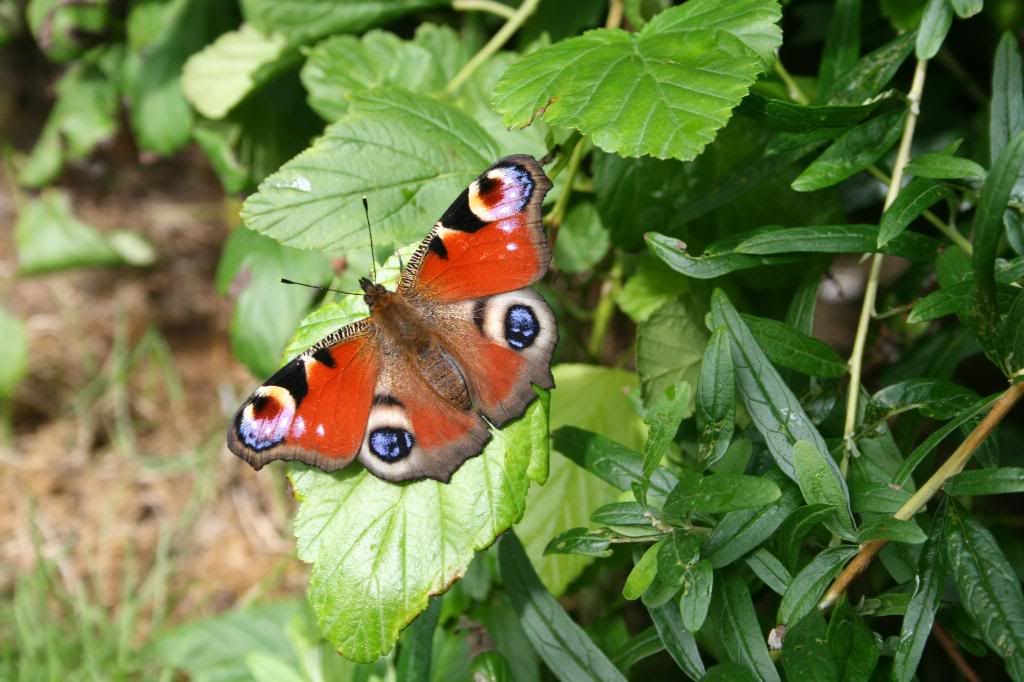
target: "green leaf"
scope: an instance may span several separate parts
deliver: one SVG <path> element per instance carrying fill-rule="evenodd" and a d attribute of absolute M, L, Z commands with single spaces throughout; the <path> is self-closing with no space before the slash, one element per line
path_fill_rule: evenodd
<path fill-rule="evenodd" d="M 836 521 L 842 530 L 851 531 L 853 527 L 853 518 L 850 510 L 849 493 L 844 479 L 831 456 L 818 450 L 815 445 L 807 441 L 801 440 L 794 444 L 792 454 L 796 480 L 803 496 L 808 504 L 828 504 L 836 510 Z"/>
<path fill-rule="evenodd" d="M 628 670 L 638 662 L 658 653 L 665 649 L 655 627 L 651 626 L 642 631 L 623 645 L 615 649 L 611 659 L 615 666 L 621 670 Z"/>
<path fill-rule="evenodd" d="M 877 226 L 854 224 L 850 225 L 829 225 L 809 227 L 778 228 L 762 231 L 745 239 L 735 247 L 738 252 L 757 255 L 770 255 L 788 253 L 868 253 L 877 252 L 904 257 L 914 261 L 932 260 L 938 245 L 937 240 L 912 232 L 903 232 L 889 241 L 883 247 L 877 244 L 879 232 Z"/>
<path fill-rule="evenodd" d="M 651 522 L 650 514 L 655 513 L 654 509 L 650 507 L 645 507 L 634 501 L 608 503 L 600 507 L 591 514 L 591 522 L 602 525 L 617 526 L 632 526 L 651 527 Z"/>
<path fill-rule="evenodd" d="M 606 254 L 610 245 L 608 233 L 603 227 L 598 213 L 593 203 L 587 200 L 573 204 L 558 231 L 558 238 L 553 249 L 555 263 L 559 270 L 572 273 L 584 272 L 594 267 Z"/>
<path fill-rule="evenodd" d="M 779 472 L 771 471 L 765 476 L 782 489 L 782 497 L 774 503 L 756 510 L 743 510 L 726 513 L 715 526 L 702 548 L 702 555 L 709 560 L 716 569 L 726 566 L 740 558 L 767 540 L 797 507 L 799 503 L 799 490 Z"/>
<path fill-rule="evenodd" d="M 544 552 L 545 556 L 552 554 L 576 554 L 595 557 L 608 557 L 613 553 L 610 547 L 611 540 L 621 536 L 609 529 L 603 528 L 592 530 L 582 527 L 567 530 L 552 539 L 545 548 Z"/>
<path fill-rule="evenodd" d="M 773 57 L 772 52 L 781 42 L 778 4 L 772 0 L 750 0 L 722 5 L 706 0 L 696 0 L 684 6 L 667 9 L 633 35 L 619 29 L 599 29 L 534 52 L 508 68 L 495 90 L 495 107 L 503 113 L 505 126 L 526 126 L 539 114 L 548 124 L 574 128 L 591 137 L 597 147 L 626 156 L 650 155 L 660 158 L 693 159 L 727 122 L 733 109 Z"/>
<path fill-rule="evenodd" d="M 494 141 L 473 121 L 450 106 L 394 88 L 359 92 L 351 97 L 349 114 L 329 127 L 312 146 L 261 183 L 259 192 L 246 200 L 241 213 L 248 227 L 297 248 L 339 249 L 368 247 L 368 240 L 360 203 L 362 195 L 368 195 L 377 244 L 404 244 L 419 238 L 468 184 L 497 157 Z M 404 140 L 401 147 L 393 146 L 396 139 Z"/>
<path fill-rule="evenodd" d="M 927 60 L 933 58 L 938 52 L 944 40 L 952 22 L 953 11 L 949 0 L 929 0 L 922 16 L 921 23 L 916 42 L 916 56 L 918 60 Z"/>
<path fill-rule="evenodd" d="M 963 471 L 949 478 L 943 486 L 945 492 L 952 496 L 975 496 L 1024 492 L 1024 468 L 1010 467 L 974 470 Z"/>
<path fill-rule="evenodd" d="M 266 34 L 277 32 L 285 36 L 291 45 L 309 43 L 321 37 L 338 33 L 360 33 L 371 27 L 386 23 L 403 15 L 419 10 L 449 4 L 444 0 L 347 0 L 340 2 L 333 0 L 241 0 L 244 18 Z"/>
<path fill-rule="evenodd" d="M 841 74 L 826 92 L 822 100 L 834 104 L 858 105 L 880 93 L 893 77 L 906 58 L 914 48 L 916 33 L 908 31 L 860 59 L 854 67 Z"/>
<path fill-rule="evenodd" d="M 1021 56 L 1016 37 L 1012 32 L 1005 32 L 1000 39 L 995 56 L 992 81 L 992 96 L 989 126 L 990 160 L 993 165 L 1016 135 L 1024 129 L 1024 78 Z"/>
<path fill-rule="evenodd" d="M 322 633 L 347 659 L 370 662 L 391 649 L 401 629 L 427 606 L 429 596 L 443 593 L 465 572 L 476 550 L 489 546 L 497 536 L 522 518 L 530 482 L 543 480 L 537 462 L 547 459 L 547 399 L 537 400 L 521 419 L 498 431 L 480 456 L 468 460 L 453 476 L 449 485 L 426 479 L 398 486 L 376 478 L 363 469 L 347 469 L 331 474 L 299 465 L 289 467 L 290 478 L 300 504 L 295 523 L 298 557 L 312 565 L 308 595 Z M 534 572 L 529 568 L 529 584 L 515 595 L 524 599 L 533 594 Z M 514 566 L 502 572 L 511 595 Z M 516 566 L 527 560 L 515 539 Z"/>
<path fill-rule="evenodd" d="M 0 365 L 0 411 L 2 411 L 4 401 L 12 395 L 17 384 L 26 373 L 28 365 L 28 338 L 25 325 L 21 320 L 8 313 L 4 307 L 0 306 L 0 355 L 5 359 Z"/>
<path fill-rule="evenodd" d="M 1018 376 L 1024 366 L 1024 291 L 1018 291 L 1009 307 L 1001 325 L 1000 338 L 1000 349 L 1003 359 L 1004 368 L 1008 376 Z"/>
<path fill-rule="evenodd" d="M 236 296 L 230 331 L 233 354 L 258 376 L 269 376 L 280 367 L 283 350 L 289 359 L 342 325 L 366 316 L 365 308 L 356 308 L 353 301 L 327 306 L 303 319 L 316 292 L 302 287 L 286 286 L 279 281 L 283 277 L 298 279 L 313 284 L 327 284 L 332 273 L 328 262 L 321 254 L 286 247 L 271 239 L 242 228 L 237 228 L 231 232 L 225 245 L 217 275 L 218 285 L 222 294 L 233 292 Z M 286 347 L 293 334 L 296 341 Z M 296 324 L 303 323 L 296 334 Z"/>
<path fill-rule="evenodd" d="M 705 670 L 694 636 L 684 627 L 679 610 L 675 603 L 669 602 L 654 608 L 647 608 L 652 620 L 665 647 L 681 671 L 692 680 L 698 680 L 702 678 Z"/>
<path fill-rule="evenodd" d="M 679 603 L 679 610 L 683 627 L 690 632 L 697 632 L 705 622 L 712 597 L 714 576 L 711 562 L 705 559 L 694 564 L 684 575 Z"/>
<path fill-rule="evenodd" d="M 636 269 L 626 280 L 622 287 L 616 289 L 613 295 L 619 308 L 636 323 L 644 322 L 656 311 L 665 304 L 676 299 L 690 287 L 686 279 L 680 277 L 662 261 L 648 254 L 640 256 L 640 262 Z"/>
<path fill-rule="evenodd" d="M 748 328 L 725 294 L 719 288 L 712 293 L 711 325 L 715 328 L 723 326 L 729 330 L 733 360 L 741 396 L 755 426 L 762 435 L 775 461 L 786 475 L 796 481 L 793 459 L 793 447 L 798 440 L 807 440 L 820 452 L 827 452 L 827 445 L 799 403 L 755 341 Z M 831 459 L 827 459 L 835 469 L 835 475 L 838 476 L 838 467 Z"/>
<path fill-rule="evenodd" d="M 745 314 L 741 314 L 742 318 L 757 342 L 773 364 L 789 368 L 811 376 L 835 378 L 843 376 L 847 370 L 847 363 L 828 345 L 795 329 L 788 324 L 774 320 Z"/>
<path fill-rule="evenodd" d="M 700 678 L 701 682 L 758 682 L 758 679 L 747 667 L 732 663 L 720 663 L 708 669 L 705 675 Z"/>
<path fill-rule="evenodd" d="M 781 496 L 781 491 L 775 483 L 765 478 L 729 473 L 713 473 L 703 476 L 692 471 L 683 470 L 680 476 L 680 481 L 669 496 L 664 506 L 664 513 L 666 520 L 683 521 L 695 510 L 710 514 L 717 514 L 736 510 L 761 508 L 778 500 Z"/>
<path fill-rule="evenodd" d="M 185 64 L 182 76 L 182 87 L 187 100 L 203 115 L 212 119 L 221 119 L 251 92 L 267 81 L 276 73 L 292 63 L 284 38 L 278 33 L 266 35 L 249 24 L 242 24 L 239 29 L 225 33 L 201 51 L 190 57 Z"/>
<path fill-rule="evenodd" d="M 784 100 L 766 97 L 752 92 L 742 102 L 736 112 L 754 119 L 771 129 L 800 133 L 805 133 L 825 129 L 846 129 L 865 120 L 883 106 L 890 108 L 897 101 L 892 98 L 883 98 L 861 105 L 803 105 Z"/>
<path fill-rule="evenodd" d="M 894 657 L 892 678 L 894 682 L 909 682 L 913 679 L 939 607 L 944 586 L 946 570 L 943 546 L 944 514 L 936 514 L 928 541 L 921 550 L 915 577 L 915 587 L 902 622 L 900 634 Z"/>
<path fill-rule="evenodd" d="M 69 195 L 61 190 L 46 189 L 36 198 L 30 200 L 21 207 L 14 229 L 14 239 L 17 250 L 18 270 L 20 274 L 31 275 L 80 267 L 123 265 L 148 265 L 155 261 L 156 256 L 149 244 L 137 235 L 126 232 L 100 233 L 95 227 L 81 221 L 74 215 Z"/>
<path fill-rule="evenodd" d="M 776 621 L 782 624 L 796 623 L 813 610 L 830 582 L 837 576 L 844 566 L 857 552 L 857 548 L 849 546 L 836 546 L 823 550 L 809 563 L 795 575 L 780 604 Z"/>
<path fill-rule="evenodd" d="M 681 400 L 682 395 L 677 392 L 675 404 L 681 409 L 680 417 L 692 414 L 693 404 L 689 387 L 697 384 L 699 376 L 702 353 L 707 336 L 702 320 L 702 307 L 694 296 L 669 302 L 660 308 L 638 327 L 637 334 L 637 369 L 641 382 L 641 390 L 645 405 L 649 407 L 662 400 L 670 386 L 687 385 L 685 401 Z M 670 438 L 676 433 L 673 428 Z"/>
<path fill-rule="evenodd" d="M 739 270 L 748 269 L 763 265 L 783 264 L 797 260 L 793 257 L 785 255 L 777 256 L 759 256 L 735 252 L 735 247 L 746 237 L 732 237 L 721 240 L 707 247 L 700 256 L 694 256 L 689 254 L 685 243 L 676 238 L 654 232 L 645 233 L 645 239 L 652 253 L 676 271 L 693 278 L 702 279 L 710 279 Z"/>
<path fill-rule="evenodd" d="M 860 124 L 843 134 L 800 174 L 790 185 L 794 190 L 802 192 L 814 191 L 832 186 L 869 167 L 890 150 L 901 134 L 906 111 L 896 110 L 882 115 Z"/>
<path fill-rule="evenodd" d="M 574 427 L 562 427 L 553 432 L 553 447 L 577 465 L 592 473 L 621 491 L 629 491 L 633 486 L 643 480 L 643 460 L 639 453 L 612 440 L 591 432 Z M 651 478 L 648 494 L 664 500 L 677 483 L 677 478 L 666 469 L 657 469 Z M 563 390 L 560 384 L 556 396 Z"/>
<path fill-rule="evenodd" d="M 694 533 L 690 533 L 680 530 L 674 530 L 660 544 L 657 559 L 657 572 L 654 584 L 643 595 L 644 604 L 650 607 L 657 607 L 671 599 L 687 581 L 698 559 L 702 537 Z"/>
<path fill-rule="evenodd" d="M 533 647 L 552 671 L 556 671 L 562 680 L 625 681 L 624 677 L 578 625 L 569 617 L 551 594 L 546 591 L 535 573 L 520 542 L 514 533 L 508 533 L 499 544 L 499 563 L 505 587 Z"/>
<path fill-rule="evenodd" d="M 397 663 L 397 675 L 399 679 L 428 679 L 430 674 L 434 635 L 441 611 L 441 598 L 435 598 L 427 609 L 414 620 L 402 634 Z"/>
<path fill-rule="evenodd" d="M 779 682 L 780 678 L 769 655 L 747 586 L 741 577 L 732 571 L 720 572 L 715 584 L 712 607 L 719 616 L 719 635 L 722 646 L 722 652 L 729 661 L 742 665 L 756 675 L 757 679 L 770 682 Z"/>
<path fill-rule="evenodd" d="M 782 653 L 782 663 L 788 680 L 812 680 L 824 682 L 832 681 L 839 682 L 837 667 L 827 640 L 827 630 L 823 615 L 817 609 L 813 609 L 786 632 Z"/>
<path fill-rule="evenodd" d="M 912 159 L 905 168 L 906 173 L 920 178 L 941 179 L 959 179 L 982 180 L 986 177 L 986 170 L 979 164 L 969 159 L 958 157 L 946 152 L 934 152 L 920 155 Z M 906 191 L 906 187 L 902 191 Z"/>
<path fill-rule="evenodd" d="M 1003 659 L 1010 677 L 1016 680 L 1024 680 L 1024 597 L 1019 580 L 991 533 L 959 504 L 951 500 L 944 533 L 946 558 L 966 610 L 977 627 L 984 642 Z"/>
<path fill-rule="evenodd" d="M 784 595 L 792 579 L 791 574 L 774 555 L 764 548 L 760 548 L 746 557 L 745 561 L 757 577 L 776 593 L 780 595 Z"/>
<path fill-rule="evenodd" d="M 946 196 L 947 192 L 941 184 L 925 178 L 918 177 L 913 179 L 904 187 L 900 191 L 896 198 L 882 216 L 877 242 L 880 248 L 901 234 L 919 215 Z"/>
<path fill-rule="evenodd" d="M 546 485 L 532 489 L 527 498 L 527 511 L 516 530 L 544 584 L 553 594 L 561 594 L 592 560 L 588 556 L 543 555 L 550 539 L 564 531 L 586 525 L 592 512 L 603 505 L 619 499 L 619 492 L 598 473 L 606 463 L 619 468 L 617 454 L 623 450 L 640 458 L 631 448 L 639 448 L 646 438 L 646 428 L 627 398 L 626 391 L 637 387 L 636 375 L 625 371 L 587 365 L 557 365 L 552 371 L 558 390 L 552 393 L 551 428 L 583 436 L 577 440 L 556 437 Z M 601 462 L 593 468 L 575 456 L 582 451 L 587 452 L 592 444 L 596 453 L 595 457 Z M 667 494 L 671 488 L 657 473 L 654 478 Z M 638 464 L 636 470 L 639 479 L 643 470 Z M 580 426 L 604 436 L 583 431 Z"/>
<path fill-rule="evenodd" d="M 875 393 L 866 407 L 864 417 L 865 424 L 875 424 L 898 414 L 912 410 L 920 410 L 925 416 L 936 419 L 949 419 L 976 403 L 979 397 L 971 390 L 949 381 L 929 378 L 916 378 L 895 383 Z"/>
<path fill-rule="evenodd" d="M 966 19 L 980 12 L 983 7 L 983 0 L 951 0 L 951 4 L 958 17 Z"/>
<path fill-rule="evenodd" d="M 873 518 L 865 522 L 859 530 L 857 537 L 858 541 L 864 543 L 874 540 L 882 540 L 912 544 L 919 544 L 925 542 L 927 536 L 913 520 L 902 520 L 883 516 L 877 518 Z"/>
<path fill-rule="evenodd" d="M 696 418 L 699 437 L 699 460 L 702 468 L 709 467 L 721 459 L 728 450 L 735 426 L 735 376 L 728 333 L 724 328 L 718 328 L 712 335 L 704 352 L 697 386 L 696 405 Z"/>
<path fill-rule="evenodd" d="M 471 666 L 474 682 L 511 682 L 515 679 L 510 666 L 506 658 L 496 651 L 486 651 L 474 657 Z"/>
<path fill-rule="evenodd" d="M 828 91 L 834 82 L 843 74 L 855 67 L 860 51 L 860 30 L 861 0 L 838 0 L 833 9 L 818 71 L 818 87 L 820 91 Z"/>
<path fill-rule="evenodd" d="M 78 57 L 97 41 L 107 28 L 110 22 L 110 2 L 69 3 L 58 0 L 30 0 L 24 7 L 26 22 L 35 40 L 48 59 L 57 62 L 66 62 Z"/>
<path fill-rule="evenodd" d="M 782 523 L 776 536 L 780 554 L 782 561 L 789 571 L 796 570 L 798 563 L 803 540 L 816 526 L 833 518 L 836 509 L 830 504 L 819 503 L 804 506 L 794 510 Z"/>
<path fill-rule="evenodd" d="M 1000 396 L 998 395 L 983 398 L 961 412 L 953 419 L 935 431 L 909 455 L 894 475 L 892 481 L 894 485 L 904 486 L 910 480 L 914 470 L 928 454 L 944 440 L 948 435 L 979 415 L 991 405 Z"/>
<path fill-rule="evenodd" d="M 648 480 L 660 463 L 667 449 L 674 440 L 680 424 L 690 404 L 690 385 L 686 382 L 669 385 L 662 394 L 653 393 L 644 421 L 649 427 L 648 438 L 643 449 L 643 463 L 644 479 Z"/>
<path fill-rule="evenodd" d="M 640 598 L 646 590 L 650 587 L 658 572 L 658 553 L 664 541 L 653 544 L 646 550 L 630 572 L 624 584 L 622 592 L 623 597 L 628 600 L 635 600 Z"/>
<path fill-rule="evenodd" d="M 880 655 L 879 647 L 874 634 L 854 608 L 844 601 L 833 610 L 828 629 L 828 641 L 840 678 L 846 682 L 868 682 L 877 666 Z"/>

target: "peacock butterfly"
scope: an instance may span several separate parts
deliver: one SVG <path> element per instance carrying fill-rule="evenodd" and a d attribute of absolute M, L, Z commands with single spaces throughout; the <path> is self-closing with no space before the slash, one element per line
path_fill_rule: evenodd
<path fill-rule="evenodd" d="M 558 335 L 554 315 L 540 295 L 528 287 L 546 274 L 551 255 L 541 222 L 541 203 L 552 185 L 533 156 L 517 155 L 501 158 L 467 187 L 441 217 L 406 264 L 395 292 L 364 278 L 359 281 L 371 316 L 336 330 L 287 363 L 246 400 L 230 423 L 227 438 L 229 449 L 256 469 L 273 460 L 298 460 L 329 472 L 358 460 L 374 474 L 391 482 L 427 477 L 447 483 L 464 461 L 480 453 L 490 438 L 489 423 L 499 427 L 520 416 L 536 396 L 531 383 L 546 389 L 555 385 L 549 366 Z"/>

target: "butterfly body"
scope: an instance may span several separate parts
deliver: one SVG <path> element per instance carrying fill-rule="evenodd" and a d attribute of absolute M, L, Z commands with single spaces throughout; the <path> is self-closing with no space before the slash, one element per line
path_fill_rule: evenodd
<path fill-rule="evenodd" d="M 466 459 L 480 452 L 490 438 L 489 423 L 499 427 L 521 415 L 536 395 L 531 384 L 551 389 L 550 359 L 558 336 L 554 317 L 544 300 L 528 286 L 545 274 L 551 256 L 540 222 L 540 205 L 551 184 L 532 157 L 521 155 L 498 160 L 468 187 L 438 221 L 407 264 L 396 292 L 363 278 L 360 283 L 371 316 L 333 332 L 287 364 L 260 387 L 240 408 L 228 431 L 228 448 L 257 468 L 274 459 L 296 459 L 331 472 L 358 458 L 372 473 L 391 481 L 428 477 L 445 482 Z"/>

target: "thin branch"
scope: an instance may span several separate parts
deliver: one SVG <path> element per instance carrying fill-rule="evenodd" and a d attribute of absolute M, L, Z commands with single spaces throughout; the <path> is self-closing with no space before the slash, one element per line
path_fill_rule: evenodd
<path fill-rule="evenodd" d="M 981 677 L 971 667 L 962 654 L 957 644 L 945 631 L 938 623 L 934 623 L 932 633 L 953 663 L 968 682 L 981 682 Z"/>
<path fill-rule="evenodd" d="M 624 9 L 624 4 L 623 0 L 610 0 L 609 10 L 606 19 L 605 28 L 620 28 L 623 19 Z"/>
<path fill-rule="evenodd" d="M 491 13 L 507 20 L 512 18 L 516 11 L 511 7 L 495 0 L 453 0 L 452 5 L 453 9 L 460 11 L 478 11 Z"/>
<path fill-rule="evenodd" d="M 464 66 L 449 83 L 445 90 L 449 94 L 454 94 L 461 86 L 483 63 L 504 46 L 504 45 L 536 9 L 539 4 L 540 0 L 523 0 L 522 4 L 514 12 L 506 22 L 494 35 Z"/>
<path fill-rule="evenodd" d="M 933 498 L 949 478 L 961 471 L 977 449 L 1024 395 L 1024 382 L 1014 384 L 1001 395 L 984 418 L 939 469 L 892 516 L 898 520 L 909 520 Z M 873 558 L 887 542 L 883 540 L 874 540 L 862 545 L 858 553 L 831 585 L 818 606 L 822 610 L 830 608 L 846 590 L 850 583 L 867 568 Z"/>
<path fill-rule="evenodd" d="M 787 89 L 787 93 L 791 100 L 799 104 L 804 105 L 809 104 L 809 98 L 804 94 L 802 90 L 782 63 L 780 59 L 776 58 L 773 67 L 775 72 L 783 82 Z"/>

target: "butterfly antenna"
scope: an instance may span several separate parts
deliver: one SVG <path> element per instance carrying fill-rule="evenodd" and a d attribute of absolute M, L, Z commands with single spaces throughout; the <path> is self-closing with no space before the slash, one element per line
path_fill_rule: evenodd
<path fill-rule="evenodd" d="M 357 295 L 355 296 L 364 295 L 361 293 L 351 292 L 315 285 L 298 282 L 285 278 L 280 278 L 280 283 L 289 284 L 302 286 L 327 292 L 333 292 L 348 295 Z"/>
<path fill-rule="evenodd" d="M 377 275 L 371 225 L 368 212 L 368 201 L 366 196 L 364 195 L 362 199 L 369 237 L 371 254 L 371 264 L 373 276 L 372 278 L 375 283 L 377 282 Z"/>

